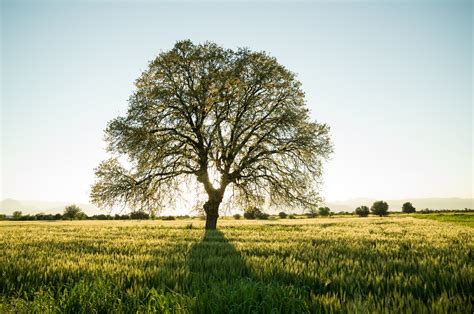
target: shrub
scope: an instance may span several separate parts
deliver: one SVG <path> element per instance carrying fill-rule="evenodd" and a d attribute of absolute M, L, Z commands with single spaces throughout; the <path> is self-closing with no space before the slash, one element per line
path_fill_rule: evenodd
<path fill-rule="evenodd" d="M 124 215 L 116 214 L 114 218 L 116 220 L 129 220 L 130 218 L 130 216 L 125 214 Z"/>
<path fill-rule="evenodd" d="M 161 221 L 162 220 L 168 221 L 175 220 L 175 217 L 170 215 L 171 216 L 165 216 L 161 217 Z"/>
<path fill-rule="evenodd" d="M 256 219 L 256 216 L 251 212 L 244 212 L 243 216 L 244 216 L 245 219 L 249 219 L 250 220 Z"/>
<path fill-rule="evenodd" d="M 307 214 L 305 215 L 309 218 L 313 218 L 317 217 L 318 213 L 318 210 L 315 208 L 310 208 Z"/>
<path fill-rule="evenodd" d="M 281 212 L 277 215 L 282 219 L 288 218 L 287 217 L 288 215 L 284 212 Z"/>
<path fill-rule="evenodd" d="M 319 210 L 319 215 L 324 216 L 328 216 L 330 213 L 330 208 L 328 207 L 320 207 Z"/>
<path fill-rule="evenodd" d="M 110 215 L 100 214 L 98 215 L 93 215 L 91 218 L 94 220 L 111 220 L 114 218 Z"/>
<path fill-rule="evenodd" d="M 287 217 L 290 219 L 296 219 L 296 216 L 293 214 L 291 214 Z"/>
<path fill-rule="evenodd" d="M 259 208 L 254 206 L 247 209 L 244 213 L 244 218 L 247 219 L 260 219 L 264 220 L 268 219 L 270 215 L 266 213 L 265 213 L 260 209 Z"/>
<path fill-rule="evenodd" d="M 247 219 L 256 219 L 264 213 L 259 209 L 260 208 L 254 206 L 247 209 L 244 213 L 244 218 Z"/>
<path fill-rule="evenodd" d="M 0 214 L 0 220 L 6 220 L 6 215 L 4 214 Z"/>
<path fill-rule="evenodd" d="M 386 202 L 382 201 L 378 201 L 374 202 L 370 210 L 371 210 L 372 214 L 380 216 L 380 217 L 389 215 L 388 214 L 388 210 L 389 206 Z"/>
<path fill-rule="evenodd" d="M 261 214 L 257 216 L 257 219 L 266 220 L 268 220 L 270 215 L 266 213 L 264 213 L 262 212 Z"/>
<path fill-rule="evenodd" d="M 22 221 L 36 220 L 36 216 L 27 214 L 28 215 L 23 215 L 18 219 Z"/>
<path fill-rule="evenodd" d="M 130 214 L 130 218 L 133 219 L 142 220 L 146 220 L 150 218 L 150 216 L 149 214 L 144 212 L 143 210 L 138 210 L 140 211 L 135 211 Z"/>
<path fill-rule="evenodd" d="M 355 209 L 355 214 L 356 214 L 361 217 L 367 217 L 369 214 L 369 208 L 366 206 L 360 206 Z"/>
<path fill-rule="evenodd" d="M 37 221 L 38 220 L 54 220 L 54 215 L 50 214 L 39 213 L 35 215 Z"/>
<path fill-rule="evenodd" d="M 239 214 L 234 214 L 233 217 L 235 220 L 240 220 L 241 219 L 241 215 Z"/>
<path fill-rule="evenodd" d="M 405 213 L 412 213 L 416 212 L 416 210 L 414 206 L 413 206 L 411 202 L 407 202 L 403 204 L 402 208 L 402 212 Z"/>

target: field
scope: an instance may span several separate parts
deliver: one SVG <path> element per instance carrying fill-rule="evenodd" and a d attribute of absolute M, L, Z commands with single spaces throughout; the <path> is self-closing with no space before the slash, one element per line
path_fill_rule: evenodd
<path fill-rule="evenodd" d="M 226 313 L 279 312 L 292 313 L 319 312 L 364 313 L 368 312 L 421 313 L 472 313 L 474 281 L 474 229 L 465 225 L 408 217 L 362 218 L 355 217 L 262 221 L 220 220 L 218 231 L 203 231 L 203 221 L 95 221 L 73 222 L 0 222 L 0 312 L 58 312 L 81 313 L 108 312 L 169 312 Z"/>
<path fill-rule="evenodd" d="M 419 214 L 415 215 L 416 218 L 425 219 L 429 219 L 438 221 L 445 222 L 460 224 L 472 227 L 474 228 L 474 214 L 472 213 L 441 213 L 439 214 Z"/>

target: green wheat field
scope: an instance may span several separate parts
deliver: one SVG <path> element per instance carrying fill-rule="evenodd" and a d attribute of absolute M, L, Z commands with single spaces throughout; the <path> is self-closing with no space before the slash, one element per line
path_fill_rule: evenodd
<path fill-rule="evenodd" d="M 472 226 L 473 214 L 462 222 L 412 218 L 414 217 L 286 219 L 255 221 L 220 219 L 217 231 L 204 231 L 202 221 L 196 219 L 171 221 L 106 221 L 0 222 L 0 313 L 19 312 L 115 313 L 148 312 L 177 313 L 318 313 L 472 313 L 474 309 L 474 230 Z"/>

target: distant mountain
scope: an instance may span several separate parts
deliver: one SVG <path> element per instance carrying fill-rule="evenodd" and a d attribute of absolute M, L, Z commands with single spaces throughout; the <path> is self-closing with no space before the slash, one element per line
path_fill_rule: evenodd
<path fill-rule="evenodd" d="M 474 198 L 414 198 L 412 199 L 384 200 L 389 204 L 389 211 L 401 211 L 402 205 L 406 202 L 411 202 L 416 209 L 419 210 L 427 208 L 436 210 L 445 209 L 453 210 L 458 209 L 463 209 L 467 208 L 474 209 Z M 350 212 L 354 211 L 358 206 L 365 205 L 369 207 L 376 201 L 376 199 L 362 198 L 358 198 L 344 201 L 328 202 L 325 204 L 333 210 L 331 211 L 338 212 L 343 211 Z"/>
<path fill-rule="evenodd" d="M 6 199 L 0 202 L 0 213 L 2 214 L 11 215 L 15 211 L 22 211 L 23 214 L 36 214 L 40 213 L 51 214 L 62 213 L 65 207 L 74 203 L 58 202 L 27 201 L 20 201 L 12 199 Z M 105 212 L 90 204 L 75 204 L 78 206 L 88 215 L 100 214 L 104 214 Z"/>
<path fill-rule="evenodd" d="M 20 210 L 20 211 L 24 209 L 22 204 L 18 201 L 13 199 L 6 199 L 0 202 L 0 213 L 4 213 L 7 211 L 15 211 Z"/>

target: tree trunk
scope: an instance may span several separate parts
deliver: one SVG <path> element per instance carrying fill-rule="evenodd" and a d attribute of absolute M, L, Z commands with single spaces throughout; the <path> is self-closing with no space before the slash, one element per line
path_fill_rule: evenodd
<path fill-rule="evenodd" d="M 219 206 L 222 200 L 222 196 L 218 193 L 211 193 L 208 200 L 204 205 L 204 210 L 206 213 L 206 223 L 205 228 L 208 229 L 212 229 L 212 230 L 216 229 L 217 221 L 219 214 L 218 212 Z"/>
<path fill-rule="evenodd" d="M 217 221 L 219 215 L 217 214 L 214 215 L 208 214 L 206 216 L 206 223 L 205 227 L 206 229 L 210 229 L 214 230 L 216 229 Z"/>

